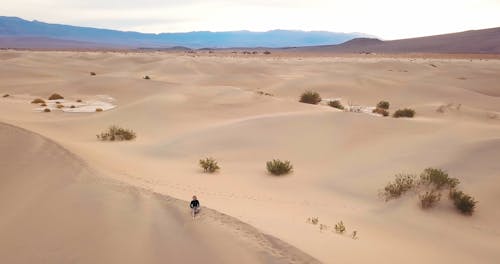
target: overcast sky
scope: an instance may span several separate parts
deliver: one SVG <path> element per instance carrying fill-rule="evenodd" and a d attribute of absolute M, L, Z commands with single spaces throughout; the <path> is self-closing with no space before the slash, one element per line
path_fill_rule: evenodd
<path fill-rule="evenodd" d="M 384 39 L 393 39 L 437 34 L 493 27 L 500 27 L 500 0 L 326 0 L 204 0 L 40 0 L 2 0 L 0 7 L 0 16 L 16 16 L 30 20 L 34 19 L 46 22 L 115 29 L 157 33 L 164 32 L 180 32 L 202 30 L 218 31 L 239 30 L 245 29 L 255 31 L 279 29 L 322 30 L 341 32 L 360 32 L 375 35 Z"/>

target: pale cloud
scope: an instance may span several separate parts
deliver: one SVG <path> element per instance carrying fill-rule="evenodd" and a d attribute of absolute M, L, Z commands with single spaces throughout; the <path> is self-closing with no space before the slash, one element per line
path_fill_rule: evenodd
<path fill-rule="evenodd" d="M 414 1 L 392 0 L 351 0 L 347 1 L 331 0 L 311 0 L 307 1 L 291 0 L 287 1 L 277 0 L 248 0 L 244 1 L 216 0 L 211 1 L 191 0 L 178 1 L 170 0 L 89 0 L 83 1 L 61 0 L 17 0 L 4 3 L 0 7 L 0 14 L 57 23 L 148 32 L 177 32 L 199 30 L 224 31 L 245 29 L 259 31 L 278 29 L 324 30 L 342 32 L 361 32 L 375 35 L 388 39 L 420 36 L 500 26 L 500 0 L 424 0 Z"/>

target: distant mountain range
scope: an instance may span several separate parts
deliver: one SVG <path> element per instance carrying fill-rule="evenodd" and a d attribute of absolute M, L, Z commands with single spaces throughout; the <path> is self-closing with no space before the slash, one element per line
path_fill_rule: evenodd
<path fill-rule="evenodd" d="M 384 41 L 378 39 L 368 38 L 357 38 L 338 45 L 331 45 L 308 47 L 302 47 L 289 50 L 304 52 L 342 53 L 445 53 L 449 54 L 454 53 L 489 54 L 500 54 L 500 27 L 487 29 L 476 30 L 447 34 L 407 39 Z"/>
<path fill-rule="evenodd" d="M 270 47 L 293 47 L 338 44 L 359 37 L 370 37 L 361 33 L 340 33 L 321 31 L 274 30 L 265 32 L 237 31 L 219 32 L 197 31 L 199 32 L 152 34 L 103 29 L 56 24 L 52 24 L 36 21 L 29 21 L 16 17 L 10 17 L 0 16 L 0 47 L 7 48 L 66 48 L 70 47 L 81 48 L 166 48 L 180 46 L 193 48 Z"/>

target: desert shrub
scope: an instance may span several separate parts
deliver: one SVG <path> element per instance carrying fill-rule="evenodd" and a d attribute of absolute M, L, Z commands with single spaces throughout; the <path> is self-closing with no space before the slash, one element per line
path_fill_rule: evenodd
<path fill-rule="evenodd" d="M 391 199 L 397 198 L 401 196 L 401 195 L 414 188 L 417 184 L 416 175 L 410 174 L 397 174 L 394 181 L 387 184 L 382 193 L 382 195 L 385 199 L 387 201 Z"/>
<path fill-rule="evenodd" d="M 339 100 L 331 100 L 333 101 L 329 101 L 328 104 L 329 106 L 342 110 L 344 110 L 344 107 Z"/>
<path fill-rule="evenodd" d="M 290 162 L 291 161 L 282 161 L 278 159 L 273 159 L 272 161 L 268 161 L 266 164 L 268 172 L 274 175 L 281 175 L 290 173 L 293 169 L 293 167 Z"/>
<path fill-rule="evenodd" d="M 76 102 L 81 103 L 83 101 L 81 99 L 77 99 Z"/>
<path fill-rule="evenodd" d="M 58 104 L 56 106 L 58 109 L 62 109 L 64 106 L 62 104 Z"/>
<path fill-rule="evenodd" d="M 389 115 L 389 113 L 386 109 L 380 108 L 376 107 L 378 108 L 373 109 L 373 111 L 371 112 L 384 116 L 384 117 Z"/>
<path fill-rule="evenodd" d="M 101 108 L 97 108 L 96 107 L 95 112 L 103 112 L 103 109 Z"/>
<path fill-rule="evenodd" d="M 40 103 L 40 106 L 45 107 L 48 105 L 46 103 L 42 103 L 41 105 Z"/>
<path fill-rule="evenodd" d="M 212 158 L 208 157 L 210 158 L 200 159 L 199 162 L 200 166 L 204 169 L 204 172 L 212 173 L 215 172 L 220 169 L 216 160 Z"/>
<path fill-rule="evenodd" d="M 459 180 L 448 176 L 448 173 L 440 169 L 430 168 L 426 168 L 422 174 L 420 176 L 420 183 L 426 185 L 432 185 L 438 190 L 445 188 L 453 189 L 454 188 L 459 184 Z"/>
<path fill-rule="evenodd" d="M 64 97 L 59 94 L 55 93 L 51 95 L 48 99 L 49 100 L 55 100 L 64 99 Z"/>
<path fill-rule="evenodd" d="M 143 77 L 143 79 L 148 80 L 152 79 L 150 77 L 150 76 L 147 75 Z"/>
<path fill-rule="evenodd" d="M 37 98 L 32 101 L 30 102 L 33 104 L 42 104 L 46 102 L 42 99 L 38 98 Z"/>
<path fill-rule="evenodd" d="M 461 191 L 459 191 L 452 189 L 450 192 L 450 197 L 453 201 L 455 206 L 461 213 L 471 215 L 474 211 L 477 201 L 471 196 L 466 194 Z"/>
<path fill-rule="evenodd" d="M 402 117 L 406 117 L 410 118 L 414 117 L 415 113 L 416 112 L 412 109 L 406 108 L 404 109 L 398 109 L 398 110 L 394 112 L 393 117 L 398 118 Z"/>
<path fill-rule="evenodd" d="M 432 190 L 430 191 L 428 191 L 424 194 L 419 196 L 421 204 L 421 208 L 426 209 L 434 207 L 437 202 L 439 202 L 441 195 L 439 192 Z"/>
<path fill-rule="evenodd" d="M 387 101 L 380 101 L 377 105 L 376 107 L 382 109 L 388 110 L 390 106 L 390 103 Z"/>
<path fill-rule="evenodd" d="M 96 73 L 94 72 L 90 72 L 91 77 L 92 76 L 96 76 Z"/>
<path fill-rule="evenodd" d="M 110 126 L 107 130 L 98 135 L 97 136 L 98 139 L 104 141 L 116 141 L 131 140 L 137 137 L 134 131 L 116 126 Z"/>
<path fill-rule="evenodd" d="M 7 94 L 5 94 L 1 97 L 6 98 L 10 96 L 11 95 Z"/>
<path fill-rule="evenodd" d="M 263 54 L 268 55 L 272 53 L 268 51 L 264 51 Z"/>
<path fill-rule="evenodd" d="M 317 92 L 309 91 L 305 91 L 301 96 L 299 101 L 303 103 L 314 104 L 318 104 L 322 100 L 320 96 Z"/>
<path fill-rule="evenodd" d="M 335 228 L 334 226 L 336 232 L 342 234 L 346 231 L 345 225 L 344 225 L 343 221 L 338 222 L 340 223 L 335 224 Z"/>
<path fill-rule="evenodd" d="M 351 235 L 351 238 L 356 240 L 357 239 L 358 239 L 357 235 L 357 231 L 355 230 L 354 230 Z"/>
<path fill-rule="evenodd" d="M 312 217 L 308 218 L 306 222 L 311 224 L 316 225 L 319 223 L 319 218 L 317 217 Z"/>
<path fill-rule="evenodd" d="M 70 108 L 76 108 L 75 105 L 71 105 Z"/>
<path fill-rule="evenodd" d="M 42 111 L 46 112 L 50 112 L 52 111 L 48 108 L 46 108 Z"/>

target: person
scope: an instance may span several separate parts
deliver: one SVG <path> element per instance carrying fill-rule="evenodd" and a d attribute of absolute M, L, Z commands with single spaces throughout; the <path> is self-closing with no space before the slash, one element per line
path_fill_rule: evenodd
<path fill-rule="evenodd" d="M 191 211 L 193 219 L 194 219 L 196 214 L 199 212 L 200 208 L 200 204 L 196 196 L 197 195 L 193 195 L 192 200 L 190 204 Z"/>

